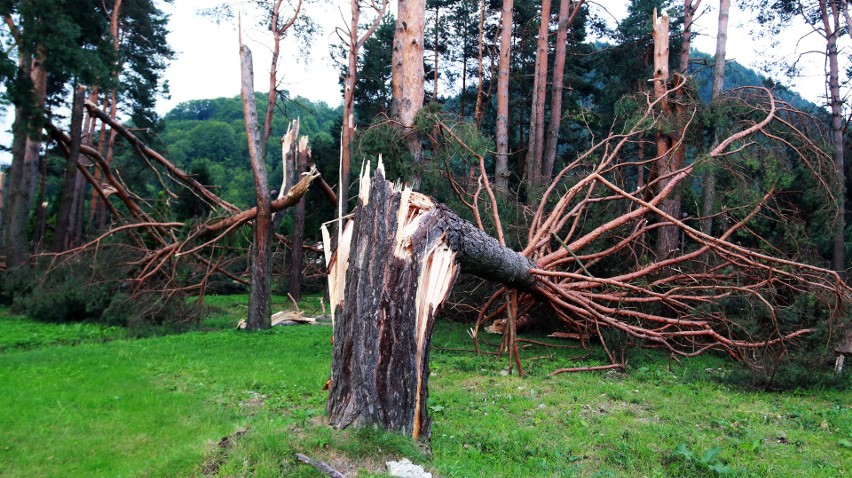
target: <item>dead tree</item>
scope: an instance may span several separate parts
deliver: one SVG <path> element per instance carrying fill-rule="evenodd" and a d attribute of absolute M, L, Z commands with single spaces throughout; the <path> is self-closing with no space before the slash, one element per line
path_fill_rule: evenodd
<path fill-rule="evenodd" d="M 662 205 L 693 172 L 696 163 L 684 165 L 638 190 L 628 188 L 622 180 L 636 163 L 622 160 L 624 146 L 659 128 L 654 118 L 662 97 L 648 98 L 646 110 L 623 131 L 602 140 L 556 175 L 531 221 L 526 247 L 518 253 L 429 198 L 404 188 L 391 188 L 380 166 L 371 180 L 368 172 L 362 173 L 359 205 L 340 242 L 329 269 L 330 298 L 335 311 L 331 389 L 327 407 L 332 426 L 367 425 L 400 431 L 415 438 L 428 438 L 430 423 L 427 411 L 429 342 L 436 314 L 460 269 L 504 286 L 481 306 L 479 323 L 505 317 L 511 319 L 544 304 L 563 325 L 563 334 L 598 338 L 614 367 L 625 367 L 609 345 L 604 331 L 614 331 L 679 358 L 717 350 L 746 363 L 754 350 L 770 350 L 782 358 L 789 343 L 815 330 L 778 319 L 781 312 L 789 312 L 790 295 L 810 294 L 829 317 L 839 318 L 852 298 L 852 291 L 835 272 L 762 251 L 767 241 L 749 228 L 755 217 L 777 213 L 771 183 L 758 201 L 725 212 L 732 218 L 727 229 L 717 237 L 704 234 L 697 227 L 669 214 Z M 782 150 L 796 143 L 797 159 L 807 166 L 819 181 L 831 167 L 830 158 L 810 138 L 787 105 L 779 105 L 766 89 L 741 91 L 738 100 L 750 106 L 751 114 L 707 156 L 719 160 L 731 159 L 759 143 L 777 142 Z M 683 234 L 684 245 L 675 255 L 655 259 L 647 239 L 665 225 Z M 764 322 L 753 328 L 733 320 L 723 302 L 741 299 L 761 315 Z M 831 195 L 836 177 L 820 184 L 820 189 Z M 732 242 L 733 235 L 748 236 L 750 245 Z M 459 139 L 442 125 L 441 129 L 453 140 Z M 493 198 L 487 178 L 483 176 L 486 191 Z M 715 262 L 707 268 L 707 258 L 712 252 Z M 484 159 L 480 157 L 480 171 L 484 173 Z"/>
<path fill-rule="evenodd" d="M 288 284 L 288 291 L 291 297 L 296 300 L 301 300 L 301 284 L 303 275 L 304 257 L 303 249 L 304 243 L 306 206 L 305 201 L 301 201 L 295 206 L 293 227 L 290 244 L 291 248 L 290 274 Z M 296 152 L 295 165 L 295 172 L 297 177 L 308 172 L 308 166 L 311 156 L 311 151 L 308 147 L 307 143 L 308 137 L 302 136 L 299 141 Z"/>

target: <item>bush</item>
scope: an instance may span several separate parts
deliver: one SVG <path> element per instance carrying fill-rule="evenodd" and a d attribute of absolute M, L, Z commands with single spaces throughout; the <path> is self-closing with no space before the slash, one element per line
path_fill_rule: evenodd
<path fill-rule="evenodd" d="M 37 321 L 62 323 L 73 322 L 94 322 L 114 326 L 125 326 L 137 334 L 149 335 L 153 331 L 167 331 L 182 330 L 198 322 L 204 310 L 186 302 L 185 293 L 165 287 L 150 287 L 145 291 L 134 293 L 127 279 L 130 275 L 130 266 L 133 262 L 133 254 L 120 247 L 103 247 L 96 252 L 81 253 L 65 258 L 41 258 L 34 266 L 6 272 L 3 285 L 4 293 L 12 298 L 12 311 Z"/>

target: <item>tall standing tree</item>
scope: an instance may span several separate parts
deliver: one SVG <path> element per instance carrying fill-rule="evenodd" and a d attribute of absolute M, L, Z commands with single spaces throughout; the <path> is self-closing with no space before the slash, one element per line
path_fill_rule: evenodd
<path fill-rule="evenodd" d="M 422 148 L 420 136 L 413 130 L 416 116 L 422 107 L 424 100 L 424 35 L 426 0 L 398 0 L 397 9 L 397 20 L 392 52 L 392 98 L 391 111 L 392 115 L 408 133 L 406 140 L 412 163 L 416 165 L 422 160 Z M 415 172 L 414 187 L 419 187 L 419 172 Z"/>
<path fill-rule="evenodd" d="M 495 188 L 498 194 L 505 195 L 509 192 L 508 180 L 510 175 L 508 166 L 509 150 L 509 85 L 511 64 L 513 0 L 503 0 L 502 4 L 498 70 L 497 79 L 497 102 L 496 127 Z"/>
<path fill-rule="evenodd" d="M 683 27 L 681 33 L 681 44 L 679 60 L 679 70 L 680 74 L 685 76 L 689 74 L 689 58 L 693 33 L 692 29 L 695 16 L 701 3 L 701 0 L 684 0 L 683 13 Z"/>
<path fill-rule="evenodd" d="M 542 186 L 542 155 L 544 147 L 545 104 L 546 98 L 548 62 L 549 50 L 548 46 L 550 18 L 551 0 L 542 0 L 541 5 L 533 81 L 532 105 L 530 111 L 529 134 L 525 173 L 528 186 L 532 186 L 532 191 Z M 529 193 L 528 200 L 535 201 L 535 195 Z"/>
<path fill-rule="evenodd" d="M 42 0 L 16 0 L 1 3 L 0 12 L 11 35 L 12 43 L 3 53 L 3 64 L 9 66 L 15 57 L 17 65 L 13 73 L 4 75 L 6 94 L 15 106 L 15 118 L 13 126 L 12 160 L 4 222 L 3 240 L 8 266 L 17 267 L 26 264 L 29 252 L 27 228 L 35 186 L 38 181 L 38 163 L 42 148 L 42 129 L 49 115 L 47 107 L 49 97 L 62 98 L 64 87 L 72 78 L 89 83 L 101 82 L 106 77 L 112 51 L 105 44 L 107 27 L 106 16 L 102 2 L 93 0 L 68 0 L 61 2 Z"/>
<path fill-rule="evenodd" d="M 343 210 L 348 203 L 351 162 L 351 143 L 355 130 L 355 104 L 356 88 L 358 80 L 358 70 L 359 52 L 383 21 L 389 0 L 383 0 L 379 3 L 371 2 L 369 7 L 374 10 L 375 15 L 366 29 L 361 29 L 360 21 L 363 2 L 358 0 L 350 0 L 350 23 L 346 30 L 338 29 L 338 34 L 344 43 L 347 51 L 347 67 L 344 79 L 343 104 L 343 119 L 341 135 L 341 158 L 338 199 Z"/>
<path fill-rule="evenodd" d="M 849 56 L 841 55 L 837 43 L 850 28 L 848 10 L 848 0 L 780 0 L 770 3 L 749 0 L 745 2 L 752 10 L 756 11 L 758 20 L 766 27 L 765 32 L 771 35 L 776 35 L 793 24 L 794 19 L 802 20 L 809 28 L 805 35 L 816 33 L 824 42 L 825 73 L 826 81 L 827 101 L 831 116 L 829 127 L 834 164 L 840 179 L 845 177 L 845 135 L 844 107 L 847 99 L 842 90 L 841 72 L 846 70 L 840 66 L 841 60 L 847 60 Z M 845 179 L 841 179 L 836 186 L 835 198 L 838 208 L 833 227 L 832 248 L 832 268 L 839 273 L 845 271 L 845 210 L 846 194 Z M 791 70 L 795 70 L 796 64 L 789 65 Z M 796 52 L 801 56 L 811 52 Z"/>
<path fill-rule="evenodd" d="M 92 85 L 89 92 L 89 100 L 102 106 L 114 121 L 120 111 L 126 114 L 135 126 L 141 128 L 158 128 L 159 120 L 154 110 L 157 98 L 168 91 L 162 79 L 167 63 L 174 55 L 167 41 L 167 27 L 168 17 L 160 8 L 159 2 L 152 0 L 114 0 L 106 12 L 109 24 L 108 37 L 104 40 L 112 46 L 109 81 Z M 102 125 L 96 146 L 108 165 L 112 163 L 116 138 L 115 130 Z M 96 191 L 91 192 L 89 221 L 101 229 L 106 227 L 106 207 Z M 93 146 L 95 122 L 90 120 L 84 134 L 84 143 Z M 101 179 L 101 171 L 96 169 L 94 177 Z M 75 221 L 78 225 L 82 225 L 82 220 Z M 82 198 L 74 201 L 82 203 Z"/>
<path fill-rule="evenodd" d="M 715 104 L 724 90 L 727 35 L 730 5 L 730 0 L 719 0 L 719 9 L 716 47 L 715 51 L 713 77 L 711 95 L 711 102 Z M 712 235 L 714 206 L 716 199 L 716 175 L 712 165 L 702 174 L 701 230 L 705 234 Z M 718 132 L 714 130 L 714 143 L 718 143 Z"/>
<path fill-rule="evenodd" d="M 565 64 L 569 29 L 576 19 L 582 8 L 585 0 L 561 0 L 559 12 L 551 90 L 551 115 L 549 120 L 547 134 L 543 152 L 542 172 L 541 173 L 543 182 L 549 183 L 552 178 L 556 155 L 558 137 L 562 116 L 562 101 Z"/>

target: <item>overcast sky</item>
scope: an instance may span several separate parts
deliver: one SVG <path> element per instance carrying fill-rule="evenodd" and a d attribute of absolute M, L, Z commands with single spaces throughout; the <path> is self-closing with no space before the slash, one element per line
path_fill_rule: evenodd
<path fill-rule="evenodd" d="M 222 0 L 177 0 L 172 5 L 164 4 L 164 11 L 171 14 L 169 41 L 177 56 L 166 72 L 170 87 L 171 99 L 159 101 L 157 111 L 162 114 L 181 102 L 197 99 L 237 96 L 240 92 L 239 41 L 235 20 L 217 26 L 208 18 L 197 15 L 198 10 L 220 4 Z M 282 48 L 279 67 L 281 88 L 312 100 L 322 100 L 336 107 L 341 101 L 338 73 L 332 65 L 329 45 L 334 26 L 344 23 L 338 8 L 349 5 L 348 0 L 332 0 L 324 5 L 313 5 L 306 7 L 313 18 L 324 23 L 324 30 L 317 33 L 309 51 L 303 51 L 293 38 L 288 38 Z M 248 11 L 243 18 L 245 42 L 252 49 L 256 91 L 268 91 L 268 76 L 271 57 L 271 33 L 256 26 L 257 20 L 248 16 Z"/>

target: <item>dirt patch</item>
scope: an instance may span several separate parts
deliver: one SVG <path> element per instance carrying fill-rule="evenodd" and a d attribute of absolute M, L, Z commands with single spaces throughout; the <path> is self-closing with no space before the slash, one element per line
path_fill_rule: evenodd
<path fill-rule="evenodd" d="M 219 468 L 226 460 L 229 452 L 234 446 L 237 440 L 248 432 L 248 428 L 242 428 L 223 438 L 217 443 L 215 451 L 205 462 L 202 467 L 202 475 L 206 477 L 209 476 L 214 476 L 218 472 Z"/>

